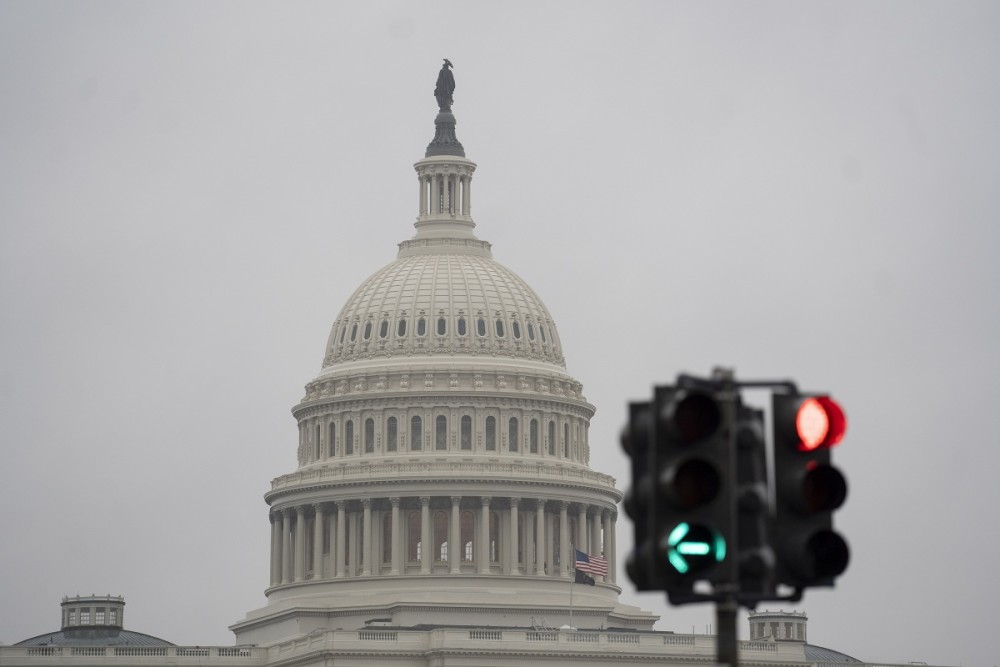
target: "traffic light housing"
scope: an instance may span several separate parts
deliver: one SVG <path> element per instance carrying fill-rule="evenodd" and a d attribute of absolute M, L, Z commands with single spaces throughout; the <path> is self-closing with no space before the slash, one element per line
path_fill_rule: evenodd
<path fill-rule="evenodd" d="M 632 485 L 625 494 L 624 509 L 633 522 L 634 534 L 633 548 L 626 560 L 626 571 L 639 591 L 663 590 L 666 584 L 663 570 L 658 567 L 655 534 L 655 514 L 658 506 L 652 408 L 651 402 L 638 402 L 629 404 L 629 419 L 621 435 L 622 447 L 631 459 Z"/>
<path fill-rule="evenodd" d="M 655 542 L 656 566 L 666 579 L 665 589 L 671 602 L 677 604 L 704 600 L 706 596 L 693 590 L 698 581 L 707 581 L 715 585 L 730 583 L 732 578 L 727 555 L 733 544 L 733 514 L 732 495 L 734 464 L 730 439 L 736 399 L 735 394 L 710 387 L 656 387 L 653 404 L 655 449 L 656 508 L 652 523 Z"/>
<path fill-rule="evenodd" d="M 846 420 L 843 409 L 826 395 L 808 395 L 789 392 L 772 394 L 775 489 L 775 512 L 772 538 L 777 556 L 777 582 L 799 589 L 815 586 L 832 586 L 835 578 L 846 569 L 849 559 L 849 550 L 846 541 L 833 530 L 833 514 L 847 498 L 846 478 L 831 463 L 831 448 L 842 440 L 846 429 Z"/>
<path fill-rule="evenodd" d="M 736 553 L 739 584 L 738 601 L 753 609 L 759 601 L 774 598 L 775 555 L 770 542 L 769 528 L 770 520 L 765 432 L 763 411 L 740 404 L 737 409 L 735 432 L 737 541 Z"/>

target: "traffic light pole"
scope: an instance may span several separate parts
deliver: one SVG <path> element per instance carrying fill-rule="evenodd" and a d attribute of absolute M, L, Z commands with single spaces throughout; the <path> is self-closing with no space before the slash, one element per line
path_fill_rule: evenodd
<path fill-rule="evenodd" d="M 730 595 L 725 600 L 718 602 L 716 606 L 717 632 L 717 662 L 732 667 L 738 667 L 737 632 L 736 628 L 738 604 Z"/>

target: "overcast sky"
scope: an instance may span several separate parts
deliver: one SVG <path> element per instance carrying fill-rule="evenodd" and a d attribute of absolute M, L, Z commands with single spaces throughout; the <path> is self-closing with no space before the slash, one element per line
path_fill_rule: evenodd
<path fill-rule="evenodd" d="M 508 2 L 500 3 L 0 3 L 0 642 L 11 643 L 58 628 L 63 594 L 126 595 L 127 627 L 181 644 L 232 644 L 228 626 L 265 602 L 270 541 L 264 493 L 273 477 L 294 470 L 298 431 L 289 411 L 319 369 L 330 324 L 358 283 L 395 257 L 395 243 L 412 235 L 418 196 L 412 167 L 433 135 L 433 84 L 443 56 L 455 62 L 457 134 L 477 164 L 473 215 L 496 257 L 534 286 L 557 321 L 569 369 L 598 411 L 591 428 L 592 466 L 629 483 L 617 438 L 627 404 L 681 373 L 731 365 L 742 378 L 794 378 L 803 388 L 830 391 L 846 408 L 851 426 L 835 460 L 849 478 L 850 495 L 836 522 L 852 547 L 853 561 L 835 589 L 806 593 L 810 641 L 867 660 L 986 666 L 997 665 L 998 530 L 1000 278 L 1000 4 L 961 2 L 798 3 Z M 659 629 L 704 632 L 715 617 L 711 606 L 668 607 L 657 594 L 636 595 L 622 573 L 625 599 L 662 614 Z M 630 547 L 630 526 L 621 517 L 619 554 Z"/>

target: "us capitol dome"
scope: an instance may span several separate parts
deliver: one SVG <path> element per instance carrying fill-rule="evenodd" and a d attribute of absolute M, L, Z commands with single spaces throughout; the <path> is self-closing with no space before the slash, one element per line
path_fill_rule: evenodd
<path fill-rule="evenodd" d="M 581 383 L 567 373 L 557 326 L 543 301 L 523 279 L 494 259 L 490 243 L 477 237 L 472 214 L 472 183 L 476 167 L 457 138 L 451 104 L 454 81 L 447 63 L 439 76 L 434 138 L 415 167 L 418 185 L 415 235 L 399 243 L 397 257 L 358 286 L 334 319 L 322 357 L 322 367 L 292 411 L 298 423 L 297 470 L 276 478 L 265 498 L 270 507 L 271 563 L 267 605 L 233 626 L 239 643 L 261 643 L 326 628 L 347 628 L 373 622 L 398 626 L 450 623 L 509 626 L 580 624 L 650 631 L 657 616 L 618 602 L 615 543 L 616 506 L 621 497 L 612 477 L 589 468 L 588 427 L 595 408 L 583 396 Z M 573 586 L 578 551 L 593 560 L 587 586 Z"/>

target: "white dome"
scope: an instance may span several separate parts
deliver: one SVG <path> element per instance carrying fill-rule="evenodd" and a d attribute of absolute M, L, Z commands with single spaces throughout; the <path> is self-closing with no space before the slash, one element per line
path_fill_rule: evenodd
<path fill-rule="evenodd" d="M 517 275 L 490 257 L 485 243 L 412 245 L 413 241 L 402 244 L 400 258 L 373 274 L 351 296 L 336 319 L 329 339 L 323 364 L 325 370 L 344 362 L 385 357 L 424 355 L 478 355 L 529 359 L 565 367 L 556 327 L 549 312 L 536 293 Z"/>

